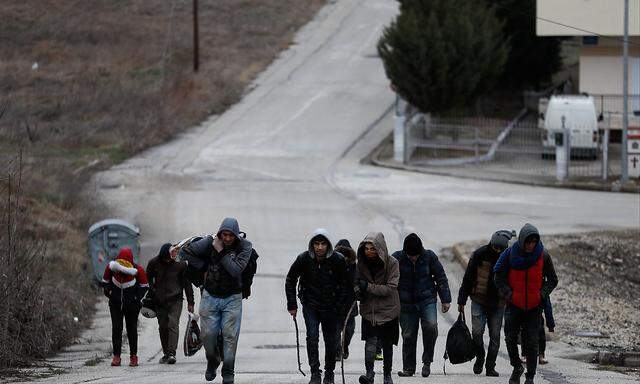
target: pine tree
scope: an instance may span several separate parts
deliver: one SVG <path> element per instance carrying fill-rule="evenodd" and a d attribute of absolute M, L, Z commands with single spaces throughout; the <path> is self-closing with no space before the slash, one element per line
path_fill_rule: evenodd
<path fill-rule="evenodd" d="M 483 3 L 470 0 L 400 0 L 400 15 L 385 29 L 377 47 L 387 75 L 400 95 L 423 112 L 439 114 L 462 108 L 474 102 L 478 97 L 492 88 L 500 75 L 507 57 L 508 45 L 502 36 L 502 25 L 495 16 L 493 10 L 486 8 Z"/>

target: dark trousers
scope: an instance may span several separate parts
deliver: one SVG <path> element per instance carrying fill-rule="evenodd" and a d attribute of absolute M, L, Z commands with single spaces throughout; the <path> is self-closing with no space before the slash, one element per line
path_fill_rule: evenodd
<path fill-rule="evenodd" d="M 538 344 L 541 311 L 539 307 L 531 310 L 523 310 L 508 303 L 505 313 L 505 325 L 506 343 L 511 365 L 514 367 L 521 367 L 522 363 L 519 356 L 517 343 L 518 339 L 518 335 L 522 332 L 524 354 L 527 359 L 527 367 L 526 378 L 533 378 L 536 372 L 538 357 Z"/>
<path fill-rule="evenodd" d="M 538 356 L 544 355 L 546 350 L 546 339 L 544 318 L 542 314 L 540 316 L 540 325 L 538 335 Z M 527 348 L 526 343 L 526 338 L 524 337 L 524 333 L 523 331 L 521 336 L 522 344 L 522 353 L 524 356 L 524 352 Z"/>
<path fill-rule="evenodd" d="M 438 335 L 437 318 L 437 311 L 436 302 L 425 305 L 413 305 L 410 309 L 408 305 L 404 305 L 399 317 L 402 334 L 403 343 L 402 347 L 403 363 L 403 371 L 415 373 L 416 368 L 416 351 L 419 327 L 422 327 L 422 339 L 423 345 L 422 364 L 430 364 L 433 360 L 435 343 Z"/>
<path fill-rule="evenodd" d="M 336 340 L 338 317 L 336 313 L 331 311 L 319 311 L 307 306 L 303 306 L 303 312 L 306 328 L 306 339 L 308 360 L 312 374 L 321 372 L 320 368 L 319 353 L 319 335 L 321 326 L 325 347 L 325 363 L 324 368 L 326 372 L 333 372 L 335 368 Z"/>
<path fill-rule="evenodd" d="M 137 343 L 138 339 L 137 328 L 139 309 L 138 307 L 132 308 L 126 306 L 122 307 L 114 305 L 109 305 L 112 325 L 112 338 L 113 354 L 117 356 L 121 355 L 123 324 L 123 319 L 126 323 L 127 337 L 128 338 L 130 355 L 137 355 Z"/>
<path fill-rule="evenodd" d="M 369 336 L 365 341 L 365 367 L 367 372 L 372 372 L 374 369 L 375 357 L 377 348 L 379 341 L 383 338 L 375 336 Z M 393 343 L 389 341 L 382 340 L 383 364 L 383 370 L 384 374 L 391 374 L 393 358 Z"/>
<path fill-rule="evenodd" d="M 355 316 L 352 315 L 347 321 L 344 336 L 344 351 L 342 349 L 342 329 L 344 325 L 344 320 L 345 319 L 341 318 L 337 325 L 336 336 L 336 348 L 337 356 L 339 356 L 342 352 L 346 352 L 348 355 L 349 346 L 355 331 Z"/>
<path fill-rule="evenodd" d="M 485 358 L 485 353 L 483 339 L 485 327 L 488 328 L 490 340 L 486 356 L 486 364 L 487 369 L 494 369 L 498 352 L 499 351 L 501 331 L 504 314 L 504 308 L 489 308 L 472 301 L 471 307 L 472 321 L 472 336 L 476 349 L 476 356 L 481 360 Z"/>
<path fill-rule="evenodd" d="M 163 352 L 165 356 L 170 355 L 175 356 L 179 337 L 179 320 L 182 309 L 182 300 L 176 301 L 156 306 L 156 312 L 159 328 L 159 333 Z"/>

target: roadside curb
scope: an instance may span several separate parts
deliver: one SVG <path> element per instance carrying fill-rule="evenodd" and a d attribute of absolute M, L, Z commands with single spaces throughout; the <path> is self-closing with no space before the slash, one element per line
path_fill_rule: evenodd
<path fill-rule="evenodd" d="M 466 179 L 488 181 L 543 187 L 594 191 L 611 192 L 631 193 L 640 194 L 640 187 L 636 186 L 631 183 L 623 185 L 615 184 L 609 185 L 605 185 L 592 182 L 583 182 L 571 181 L 562 183 L 560 182 L 543 182 L 533 180 L 529 181 L 495 177 L 482 177 L 465 174 L 458 174 L 453 172 L 436 170 L 429 168 L 408 165 L 396 162 L 390 159 L 381 159 L 381 154 L 387 145 L 392 141 L 393 137 L 392 132 L 368 155 L 363 158 L 361 162 L 381 167 L 414 172 Z"/>

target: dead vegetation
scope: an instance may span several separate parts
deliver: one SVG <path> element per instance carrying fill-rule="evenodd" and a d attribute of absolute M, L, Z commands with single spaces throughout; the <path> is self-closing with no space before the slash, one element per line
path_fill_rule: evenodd
<path fill-rule="evenodd" d="M 7 184 L 2 184 L 3 213 L 18 211 L 22 220 L 11 240 L 2 239 L 3 290 L 0 305 L 0 366 L 10 367 L 23 365 L 56 350 L 72 338 L 79 326 L 69 322 L 76 313 L 81 322 L 89 315 L 92 301 L 87 295 L 85 230 L 91 222 L 106 215 L 83 197 L 84 185 L 95 171 L 109 167 L 140 151 L 168 140 L 173 135 L 204 120 L 208 115 L 220 113 L 238 100 L 247 86 L 292 40 L 294 33 L 313 16 L 326 0 L 200 0 L 200 71 L 192 72 L 192 2 L 184 0 L 37 0 L 4 0 L 0 9 L 0 171 L 2 177 L 17 172 L 12 166 L 22 149 L 22 198 L 19 203 L 7 197 Z M 19 335 L 25 330 L 33 331 L 40 339 L 28 340 Z M 13 225 L 5 218 L 0 229 Z M 47 320 L 35 324 L 34 319 Z"/>

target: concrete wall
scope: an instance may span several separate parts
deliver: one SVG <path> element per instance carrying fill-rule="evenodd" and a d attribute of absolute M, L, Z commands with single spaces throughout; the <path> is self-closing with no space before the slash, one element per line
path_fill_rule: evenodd
<path fill-rule="evenodd" d="M 542 36 L 580 36 L 596 34 L 610 36 L 623 36 L 623 30 L 624 0 L 537 0 L 537 35 Z M 640 0 L 629 0 L 630 7 L 629 18 L 629 33 L 636 36 L 640 36 Z M 576 27 L 571 28 L 566 26 Z"/>
<path fill-rule="evenodd" d="M 621 48 L 590 46 L 583 46 L 581 50 L 579 68 L 579 88 L 580 92 L 586 92 L 592 94 L 605 94 L 622 95 L 623 71 L 622 55 Z M 629 58 L 629 94 L 640 94 L 640 52 L 634 49 Z"/>

